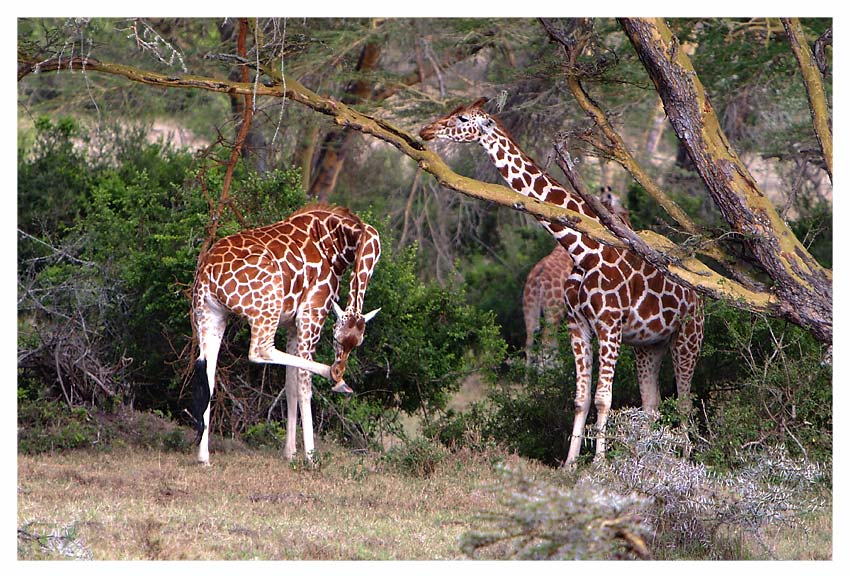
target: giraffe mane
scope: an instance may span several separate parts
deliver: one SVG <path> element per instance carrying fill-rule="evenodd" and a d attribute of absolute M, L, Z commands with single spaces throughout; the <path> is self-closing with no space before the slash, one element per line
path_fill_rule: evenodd
<path fill-rule="evenodd" d="M 457 106 L 454 110 L 450 112 L 447 116 L 452 116 L 464 110 L 467 110 L 475 108 L 481 108 L 485 103 L 490 100 L 486 97 L 480 97 L 474 102 L 470 104 Z"/>
<path fill-rule="evenodd" d="M 349 208 L 322 202 L 310 202 L 293 212 L 290 217 L 313 211 L 325 211 L 360 222 L 361 220 L 358 216 L 353 213 Z"/>

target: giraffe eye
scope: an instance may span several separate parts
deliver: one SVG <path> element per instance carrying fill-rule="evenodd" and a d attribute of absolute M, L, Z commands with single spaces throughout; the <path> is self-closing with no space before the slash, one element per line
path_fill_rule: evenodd
<path fill-rule="evenodd" d="M 458 118 L 459 121 L 464 123 L 469 121 L 469 117 L 465 115 L 460 115 Z"/>

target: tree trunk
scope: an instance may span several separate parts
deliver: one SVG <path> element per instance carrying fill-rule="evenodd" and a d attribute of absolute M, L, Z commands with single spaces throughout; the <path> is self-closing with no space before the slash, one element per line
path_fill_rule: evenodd
<path fill-rule="evenodd" d="M 752 176 L 732 149 L 720 126 L 717 116 L 689 58 L 662 19 L 622 18 L 620 22 L 655 85 L 673 127 L 722 214 L 733 230 L 738 233 L 774 281 L 773 291 L 780 300 L 779 311 L 782 316 L 808 329 L 822 342 L 832 344 L 832 272 L 820 266 L 802 245 L 758 187 Z"/>
<path fill-rule="evenodd" d="M 268 153 L 268 143 L 264 134 L 252 125 L 248 131 L 241 146 L 241 156 L 247 160 L 253 155 L 254 166 L 258 172 L 263 173 L 267 172 L 269 168 Z M 227 43 L 234 43 L 236 47 L 236 52 L 240 57 L 244 57 L 246 53 L 246 39 L 248 26 L 247 19 L 242 18 L 238 19 L 227 19 L 219 27 L 221 39 Z M 232 114 L 235 124 L 235 133 L 240 134 L 245 117 L 246 98 L 243 96 L 230 93 L 229 96 Z M 236 66 L 229 74 L 229 80 L 236 82 L 246 82 L 250 81 L 248 68 L 244 66 Z"/>
<path fill-rule="evenodd" d="M 319 148 L 319 157 L 312 172 L 313 177 L 308 192 L 317 197 L 321 201 L 327 201 L 328 197 L 336 187 L 338 177 L 343 165 L 350 142 L 357 135 L 353 131 L 344 128 L 332 130 L 328 132 Z M 348 105 L 352 105 L 369 99 L 373 91 L 373 84 L 362 77 L 347 86 L 342 102 Z M 375 69 L 381 54 L 381 45 L 377 40 L 366 43 L 361 53 L 356 69 L 358 73 L 366 73 Z"/>

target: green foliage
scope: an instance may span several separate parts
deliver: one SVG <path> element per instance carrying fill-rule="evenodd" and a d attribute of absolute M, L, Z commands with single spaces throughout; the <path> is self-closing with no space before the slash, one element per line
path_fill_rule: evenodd
<path fill-rule="evenodd" d="M 284 219 L 307 202 L 307 197 L 303 190 L 300 172 L 295 169 L 274 169 L 266 173 L 260 174 L 253 171 L 245 171 L 245 174 L 238 175 L 233 196 L 249 221 L 248 226 L 255 227 L 271 224 Z"/>
<path fill-rule="evenodd" d="M 437 419 L 424 428 L 424 436 L 439 442 L 452 451 L 467 448 L 473 451 L 480 452 L 493 449 L 496 445 L 490 432 L 491 412 L 489 404 L 485 401 L 474 402 L 462 411 L 449 409 Z"/>
<path fill-rule="evenodd" d="M 382 397 L 369 392 L 349 397 L 327 398 L 320 395 L 317 405 L 321 413 L 327 417 L 327 428 L 326 433 L 330 433 L 343 444 L 358 450 L 379 450 L 383 448 L 382 440 L 385 435 L 403 436 L 403 428 L 399 420 L 399 412 L 397 408 L 384 405 Z"/>
<path fill-rule="evenodd" d="M 367 292 L 365 310 L 380 306 L 381 312 L 368 324 L 364 342 L 356 352 L 356 363 L 350 364 L 351 383 L 356 384 L 357 392 L 366 392 L 387 407 L 396 407 L 409 413 L 422 409 L 427 413 L 445 407 L 450 395 L 458 389 L 463 378 L 472 372 L 496 367 L 503 357 L 505 346 L 492 315 L 468 304 L 462 287 L 441 287 L 434 282 L 424 283 L 415 275 L 416 247 L 411 247 L 394 253 L 388 236 L 382 235 L 383 253 Z"/>
<path fill-rule="evenodd" d="M 255 449 L 280 449 L 283 445 L 286 435 L 285 427 L 279 422 L 275 421 L 267 421 L 265 422 L 260 422 L 250 425 L 241 436 L 242 441 L 248 446 Z"/>
<path fill-rule="evenodd" d="M 525 343 L 525 329 L 522 310 L 522 297 L 523 289 L 528 273 L 537 262 L 551 252 L 556 244 L 550 236 L 536 226 L 532 229 L 524 228 L 513 231 L 502 231 L 498 240 L 497 259 L 488 254 L 478 254 L 471 251 L 463 266 L 463 281 L 469 303 L 475 303 L 481 310 L 493 311 L 496 321 L 502 329 L 502 334 L 510 347 L 518 349 L 523 348 Z"/>
<path fill-rule="evenodd" d="M 18 149 L 18 223 L 23 230 L 33 234 L 57 231 L 71 226 L 79 210 L 79 204 L 89 189 L 91 182 L 92 168 L 81 149 L 75 145 L 75 140 L 87 141 L 77 121 L 65 117 L 55 122 L 43 116 L 36 120 L 34 129 L 35 135 L 31 148 L 23 146 Z"/>
<path fill-rule="evenodd" d="M 400 473 L 417 477 L 427 478 L 432 475 L 447 456 L 445 449 L 440 445 L 427 438 L 420 437 L 410 440 L 405 440 L 403 444 L 396 445 L 387 450 L 382 457 L 382 461 Z"/>
<path fill-rule="evenodd" d="M 735 310 L 721 303 L 712 303 L 708 309 L 707 322 L 707 344 L 700 365 L 707 365 L 701 372 L 714 378 L 706 404 L 708 416 L 704 427 L 708 435 L 708 443 L 701 453 L 702 460 L 720 467 L 738 466 L 737 452 L 742 448 L 754 446 L 785 444 L 792 455 L 803 455 L 815 460 L 829 462 L 832 454 L 832 368 L 822 364 L 823 347 L 802 329 L 783 322 Z"/>
<path fill-rule="evenodd" d="M 58 401 L 46 399 L 19 400 L 18 409 L 18 451 L 22 453 L 34 453 L 90 447 L 99 440 L 99 428 L 92 420 L 84 408 L 70 408 Z"/>

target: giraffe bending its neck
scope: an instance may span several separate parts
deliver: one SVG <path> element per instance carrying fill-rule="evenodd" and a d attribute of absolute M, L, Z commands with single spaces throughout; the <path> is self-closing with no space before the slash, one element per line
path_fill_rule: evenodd
<path fill-rule="evenodd" d="M 199 342 L 199 357 L 195 367 L 192 411 L 198 434 L 198 462 L 209 464 L 208 442 L 210 409 L 217 358 L 228 315 L 235 314 L 247 318 L 251 331 L 249 361 L 286 365 L 287 431 L 284 455 L 290 461 L 295 455 L 297 415 L 300 408 L 305 454 L 310 461 L 314 447 L 311 406 L 312 386 L 311 371 L 335 382 L 334 391 L 351 393 L 343 378 L 350 351 L 362 343 L 365 325 L 377 312 L 361 313 L 366 289 L 380 255 L 381 247 L 377 231 L 345 208 L 310 204 L 279 223 L 244 231 L 221 239 L 200 259 L 193 288 L 192 320 Z M 338 316 L 334 329 L 335 361 L 329 366 L 311 361 L 322 327 L 333 304 Z M 348 303 L 344 311 L 336 304 L 340 279 L 345 270 L 353 263 Z M 288 353 L 279 351 L 273 342 L 280 323 L 288 327 Z"/>
<path fill-rule="evenodd" d="M 567 313 L 567 305 L 565 301 L 565 286 L 573 267 L 573 261 L 562 245 L 557 244 L 551 253 L 543 258 L 530 270 L 523 289 L 522 306 L 526 332 L 526 361 L 529 365 L 541 367 L 550 366 L 554 359 L 554 354 L 557 348 L 557 329 Z M 600 187 L 600 199 L 609 211 L 620 217 L 627 226 L 631 227 L 628 211 L 613 192 L 610 186 Z M 541 343 L 535 356 L 534 348 L 535 336 L 539 329 L 541 315 L 544 321 L 541 336 Z"/>
<path fill-rule="evenodd" d="M 631 344 L 635 350 L 643 409 L 656 413 L 660 398 L 658 375 L 664 351 L 671 349 L 680 407 L 685 414 L 690 413 L 690 383 L 702 343 L 703 323 L 702 301 L 697 293 L 674 282 L 630 251 L 606 246 L 559 223 L 540 220 L 542 224 L 568 252 L 574 263 L 565 286 L 571 344 L 575 358 L 577 376 L 574 421 L 570 446 L 565 465 L 573 466 L 577 460 L 590 403 L 592 359 L 592 339 L 595 334 L 599 344 L 599 375 L 594 400 L 597 411 L 596 458 L 605 458 L 605 427 L 612 400 L 612 383 L 621 343 Z M 515 191 L 525 196 L 566 208 L 599 220 L 590 207 L 577 195 L 572 194 L 537 166 L 514 142 L 499 122 L 481 108 L 487 99 L 480 99 L 473 104 L 461 107 L 422 128 L 419 135 L 426 140 L 440 138 L 460 142 L 478 142 L 486 151 L 504 179 Z"/>

